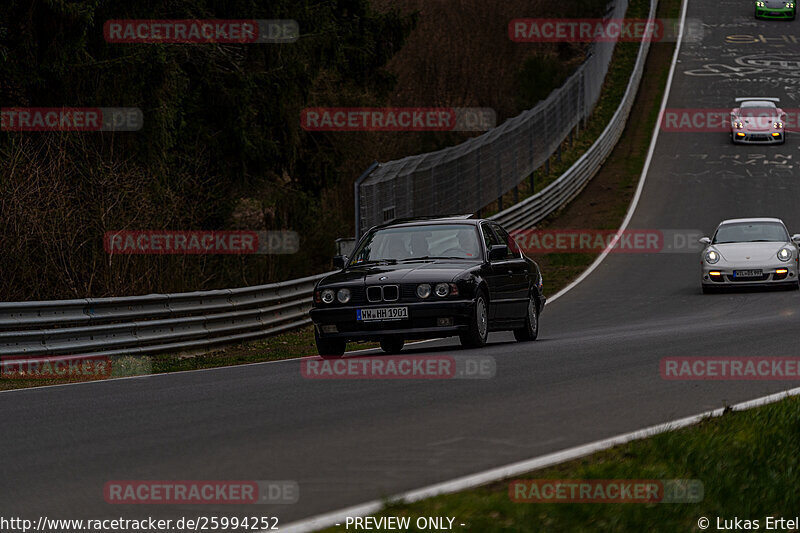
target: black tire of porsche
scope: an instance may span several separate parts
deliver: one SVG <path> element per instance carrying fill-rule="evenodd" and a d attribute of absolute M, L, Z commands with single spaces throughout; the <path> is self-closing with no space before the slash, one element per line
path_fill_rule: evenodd
<path fill-rule="evenodd" d="M 469 348 L 479 348 L 485 346 L 488 338 L 488 308 L 485 293 L 481 292 L 476 299 L 469 325 L 469 331 L 459 335 L 462 346 Z"/>

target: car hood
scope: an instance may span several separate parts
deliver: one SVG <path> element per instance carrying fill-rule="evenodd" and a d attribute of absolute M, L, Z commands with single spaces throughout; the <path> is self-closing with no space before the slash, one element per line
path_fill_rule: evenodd
<path fill-rule="evenodd" d="M 776 9 L 785 8 L 785 4 L 787 0 L 764 0 L 765 2 L 765 7 L 770 8 Z"/>
<path fill-rule="evenodd" d="M 470 269 L 479 266 L 478 262 L 467 263 L 431 261 L 433 262 L 423 262 L 401 263 L 388 265 L 351 266 L 346 270 L 328 276 L 319 283 L 324 286 L 345 284 L 362 283 L 368 285 L 379 284 L 437 282 L 449 282 L 454 280 L 457 276 Z"/>
<path fill-rule="evenodd" d="M 757 262 L 770 260 L 774 258 L 777 260 L 776 253 L 783 247 L 791 244 L 787 242 L 748 242 L 744 243 L 715 244 L 710 246 L 718 251 L 724 260 L 731 262 L 745 262 L 750 261 Z"/>

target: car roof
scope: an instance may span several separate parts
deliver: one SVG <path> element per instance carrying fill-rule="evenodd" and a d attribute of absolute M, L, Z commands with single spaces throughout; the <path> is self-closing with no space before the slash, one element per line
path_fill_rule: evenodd
<path fill-rule="evenodd" d="M 748 100 L 741 102 L 740 106 L 742 109 L 747 108 L 775 108 L 777 107 L 775 103 L 770 101 L 762 100 Z"/>
<path fill-rule="evenodd" d="M 375 226 L 374 229 L 378 229 L 397 226 L 411 226 L 445 223 L 443 224 L 455 223 L 475 225 L 487 219 L 473 218 L 473 214 L 466 214 L 464 215 L 451 215 L 435 217 L 418 217 L 399 219 Z"/>
<path fill-rule="evenodd" d="M 724 220 L 720 223 L 720 227 L 722 225 L 734 223 L 746 223 L 769 222 L 775 222 L 783 224 L 782 220 L 778 218 L 766 217 L 755 217 L 753 218 L 748 218 L 728 219 Z"/>

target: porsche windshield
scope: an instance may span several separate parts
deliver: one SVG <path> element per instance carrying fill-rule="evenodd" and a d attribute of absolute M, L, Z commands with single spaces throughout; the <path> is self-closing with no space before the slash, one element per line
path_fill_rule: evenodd
<path fill-rule="evenodd" d="M 750 223 L 737 223 L 725 224 L 719 227 L 714 237 L 713 243 L 718 244 L 745 242 L 785 242 L 789 241 L 789 236 L 787 231 L 782 224 L 775 222 L 754 222 Z"/>
<path fill-rule="evenodd" d="M 777 109 L 773 103 L 765 101 L 747 101 L 742 103 L 740 110 L 740 115 L 744 117 L 774 117 L 777 113 Z"/>
<path fill-rule="evenodd" d="M 355 265 L 373 262 L 394 261 L 410 261 L 442 258 L 472 260 L 480 260 L 482 256 L 481 248 L 476 226 L 463 224 L 433 224 L 425 225 L 384 228 L 371 232 L 355 252 L 349 264 Z"/>

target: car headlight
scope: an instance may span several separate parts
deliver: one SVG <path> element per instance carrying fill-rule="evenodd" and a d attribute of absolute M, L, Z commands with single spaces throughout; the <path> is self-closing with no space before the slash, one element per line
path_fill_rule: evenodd
<path fill-rule="evenodd" d="M 735 128 L 739 129 L 743 128 L 743 123 L 737 121 L 733 123 L 733 124 Z"/>
<path fill-rule="evenodd" d="M 794 3 L 790 2 L 787 2 L 785 5 L 786 8 L 794 8 Z"/>
<path fill-rule="evenodd" d="M 773 125 L 774 128 L 783 128 L 783 126 L 782 122 L 774 122 Z"/>
<path fill-rule="evenodd" d="M 780 261 L 789 261 L 792 257 L 792 251 L 791 249 L 787 247 L 783 247 L 778 251 L 777 256 Z"/>
<path fill-rule="evenodd" d="M 351 292 L 350 290 L 346 288 L 341 288 L 337 293 L 337 299 L 340 303 L 345 304 L 349 302 L 351 298 Z"/>
<path fill-rule="evenodd" d="M 416 293 L 418 297 L 424 299 L 428 298 L 431 294 L 431 285 L 426 283 L 418 285 L 416 289 Z"/>
<path fill-rule="evenodd" d="M 445 283 L 440 283 L 435 286 L 435 292 L 438 297 L 447 297 L 450 292 L 450 288 L 449 284 Z"/>
<path fill-rule="evenodd" d="M 321 292 L 321 298 L 324 303 L 329 304 L 333 302 L 335 296 L 334 291 L 330 289 L 326 289 Z"/>
<path fill-rule="evenodd" d="M 714 250 L 710 250 L 706 252 L 705 257 L 706 262 L 710 264 L 714 264 L 718 262 L 720 258 L 720 256 L 718 252 Z"/>
<path fill-rule="evenodd" d="M 756 1 L 756 6 L 759 7 L 764 7 L 765 4 L 764 1 Z"/>

